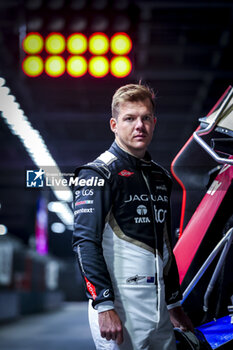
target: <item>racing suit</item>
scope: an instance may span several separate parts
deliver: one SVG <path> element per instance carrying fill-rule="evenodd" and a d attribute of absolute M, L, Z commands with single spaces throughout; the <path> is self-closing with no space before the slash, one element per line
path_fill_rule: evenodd
<path fill-rule="evenodd" d="M 95 161 L 76 169 L 76 178 L 77 182 L 74 189 L 74 223 L 73 246 L 78 256 L 79 265 L 85 282 L 87 295 L 93 302 L 89 309 L 89 320 L 92 333 L 97 349 L 150 349 L 169 350 L 176 349 L 172 327 L 167 309 L 180 305 L 181 294 L 176 263 L 171 247 L 170 226 L 170 203 L 171 179 L 166 171 L 152 160 L 147 152 L 144 159 L 138 159 L 122 149 L 114 142 L 108 151 L 99 156 Z M 119 346 L 113 340 L 109 341 L 101 337 L 98 325 L 98 313 L 112 308 L 116 310 L 123 324 L 124 340 L 123 344 Z"/>

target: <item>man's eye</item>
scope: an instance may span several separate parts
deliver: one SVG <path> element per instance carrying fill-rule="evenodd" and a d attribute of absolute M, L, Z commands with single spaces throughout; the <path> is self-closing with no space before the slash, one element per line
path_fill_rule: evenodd
<path fill-rule="evenodd" d="M 151 118 L 148 114 L 146 117 L 145 115 L 143 119 L 147 121 L 151 120 Z"/>

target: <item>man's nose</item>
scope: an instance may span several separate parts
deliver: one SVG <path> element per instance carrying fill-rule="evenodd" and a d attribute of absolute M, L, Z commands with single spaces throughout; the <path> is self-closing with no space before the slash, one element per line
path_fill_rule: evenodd
<path fill-rule="evenodd" d="M 144 126 L 143 122 L 140 117 L 139 119 L 138 117 L 136 124 L 136 128 L 139 129 L 143 128 Z"/>

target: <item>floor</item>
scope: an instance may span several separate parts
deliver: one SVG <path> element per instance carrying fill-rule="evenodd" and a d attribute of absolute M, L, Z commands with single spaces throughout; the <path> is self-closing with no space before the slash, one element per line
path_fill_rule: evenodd
<path fill-rule="evenodd" d="M 16 321 L 0 325 L 0 349 L 3 350 L 88 350 L 94 350 L 95 348 L 91 336 L 88 323 L 87 312 L 87 302 L 79 302 L 77 303 L 65 303 L 63 307 L 56 311 L 40 314 L 25 316 Z"/>

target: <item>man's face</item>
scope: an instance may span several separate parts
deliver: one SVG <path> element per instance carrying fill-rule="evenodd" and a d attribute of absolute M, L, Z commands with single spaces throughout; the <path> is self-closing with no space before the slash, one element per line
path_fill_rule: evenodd
<path fill-rule="evenodd" d="M 142 158 L 144 155 L 148 145 L 150 144 L 152 138 L 156 120 L 153 114 L 153 110 L 150 99 L 143 100 L 145 101 L 125 102 L 121 103 L 119 107 L 119 112 L 117 120 L 115 118 L 111 118 L 110 123 L 111 129 L 115 134 L 116 140 L 120 146 L 121 146 L 127 151 L 137 157 Z"/>

